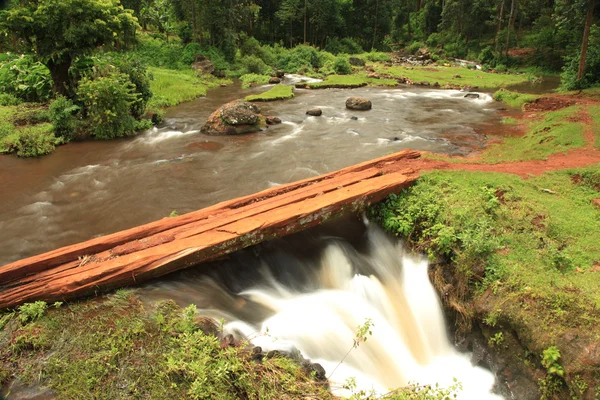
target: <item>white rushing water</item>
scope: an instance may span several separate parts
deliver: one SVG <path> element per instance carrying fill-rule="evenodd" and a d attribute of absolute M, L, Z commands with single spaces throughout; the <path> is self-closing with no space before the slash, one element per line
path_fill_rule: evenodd
<path fill-rule="evenodd" d="M 273 266 L 265 265 L 261 268 L 262 283 L 240 293 L 246 299 L 271 311 L 260 327 L 260 335 L 256 331 L 256 326 L 240 320 L 231 321 L 225 325 L 225 332 L 245 336 L 265 350 L 300 350 L 303 355 L 325 367 L 335 395 L 349 395 L 341 386 L 350 378 L 356 379 L 358 388 L 383 394 L 394 388 L 410 384 L 451 386 L 455 379 L 461 384 L 460 399 L 502 399 L 491 392 L 495 380 L 490 371 L 471 365 L 468 355 L 457 352 L 449 341 L 440 303 L 428 277 L 426 259 L 418 259 L 404 254 L 402 246 L 374 227 L 368 227 L 367 235 L 370 248 L 368 257 L 361 257 L 368 265 L 361 269 L 359 257 L 342 241 L 332 240 L 322 250 L 319 265 L 308 272 L 313 275 L 309 280 L 311 289 L 299 286 L 295 289 L 278 281 L 273 274 Z M 368 319 L 372 322 L 371 332 L 366 341 L 353 348 L 358 326 L 363 326 Z"/>

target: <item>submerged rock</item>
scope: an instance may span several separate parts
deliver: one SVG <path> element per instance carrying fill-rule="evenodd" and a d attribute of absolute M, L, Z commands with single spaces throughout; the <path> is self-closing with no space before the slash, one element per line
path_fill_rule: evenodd
<path fill-rule="evenodd" d="M 479 99 L 480 97 L 480 95 L 476 93 L 468 93 L 463 97 L 466 98 Z"/>
<path fill-rule="evenodd" d="M 322 110 L 319 108 L 313 108 L 306 111 L 306 114 L 312 116 L 321 116 L 322 114 Z"/>
<path fill-rule="evenodd" d="M 259 107 L 251 103 L 237 100 L 239 101 L 233 101 L 224 105 L 211 114 L 208 119 L 202 127 L 200 132 L 211 135 L 235 135 L 256 132 L 260 131 L 266 127 L 266 119 L 260 112 Z"/>
<path fill-rule="evenodd" d="M 372 108 L 372 104 L 370 100 L 362 99 L 364 98 L 355 97 L 351 97 L 346 100 L 346 108 L 352 110 L 369 110 Z"/>

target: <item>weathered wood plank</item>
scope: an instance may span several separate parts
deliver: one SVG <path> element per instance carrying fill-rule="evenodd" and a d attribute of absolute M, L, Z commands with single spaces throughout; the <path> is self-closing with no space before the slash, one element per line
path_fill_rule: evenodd
<path fill-rule="evenodd" d="M 226 202 L 176 218 L 170 218 L 23 260 L 0 268 L 0 308 L 13 307 L 24 302 L 42 299 L 47 301 L 62 300 L 123 286 L 134 285 L 146 280 L 188 267 L 261 242 L 309 228 L 331 218 L 357 211 L 412 183 L 418 176 L 410 169 L 393 168 L 397 171 L 383 176 L 384 167 L 419 156 L 417 152 L 405 151 L 329 174 L 270 189 L 257 194 Z"/>

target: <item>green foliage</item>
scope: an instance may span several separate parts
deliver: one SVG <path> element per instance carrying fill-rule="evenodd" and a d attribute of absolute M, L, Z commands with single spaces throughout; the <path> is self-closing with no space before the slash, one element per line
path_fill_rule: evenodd
<path fill-rule="evenodd" d="M 313 47 L 304 45 L 299 45 L 288 51 L 281 54 L 277 62 L 278 63 L 278 67 L 289 73 L 305 73 L 322 66 L 322 61 L 320 56 L 318 50 Z"/>
<path fill-rule="evenodd" d="M 52 80 L 48 68 L 41 63 L 34 61 L 33 57 L 23 55 L 8 61 L 0 63 L 0 91 L 18 98 L 24 101 L 42 102 L 50 98 L 52 90 Z M 14 105 L 14 100 L 12 104 L 3 104 L 6 105 Z"/>
<path fill-rule="evenodd" d="M 291 86 L 277 84 L 267 91 L 263 93 L 256 95 L 251 95 L 246 97 L 244 101 L 268 101 L 283 100 L 293 98 L 294 96 L 293 90 Z"/>
<path fill-rule="evenodd" d="M 58 96 L 55 100 L 51 102 L 49 108 L 50 116 L 54 129 L 55 136 L 63 137 L 67 140 L 73 139 L 76 135 L 79 124 L 78 114 L 81 109 L 79 106 L 74 104 L 73 101 L 62 96 Z"/>
<path fill-rule="evenodd" d="M 565 373 L 564 368 L 560 365 L 559 361 L 561 357 L 559 349 L 555 346 L 551 346 L 543 351 L 541 362 L 544 367 L 549 375 L 556 375 L 560 377 L 563 377 Z"/>
<path fill-rule="evenodd" d="M 360 58 L 365 59 L 363 60 L 374 62 L 379 62 L 383 63 L 392 61 L 388 53 L 382 52 L 372 51 L 368 53 L 364 53 L 360 54 Z"/>
<path fill-rule="evenodd" d="M 313 89 L 336 88 L 354 88 L 364 86 L 366 86 L 368 82 L 367 82 L 366 78 L 361 77 L 352 75 L 353 76 L 341 75 L 329 75 L 324 81 L 320 82 L 314 82 L 306 84 Z"/>
<path fill-rule="evenodd" d="M 108 76 L 103 76 L 93 79 L 85 78 L 81 80 L 77 92 L 78 97 L 84 106 L 86 119 L 90 126 L 90 131 L 93 136 L 99 139 L 111 139 L 125 136 L 134 133 L 135 120 L 130 114 L 131 107 L 139 100 L 139 96 L 135 91 L 135 85 L 130 82 L 127 75 L 120 73 L 114 73 Z"/>
<path fill-rule="evenodd" d="M 199 43 L 195 42 L 191 42 L 184 47 L 181 56 L 181 60 L 182 64 L 187 65 L 191 65 L 195 60 L 197 55 L 203 53 L 202 47 Z"/>
<path fill-rule="evenodd" d="M 529 94 L 524 94 L 516 92 L 509 91 L 504 89 L 500 89 L 494 93 L 493 98 L 497 101 L 503 102 L 512 107 L 518 108 L 522 108 L 526 104 L 534 101 L 541 96 Z"/>
<path fill-rule="evenodd" d="M 247 73 L 261 75 L 267 74 L 271 69 L 263 60 L 258 57 L 251 55 L 246 55 L 240 60 L 240 64 L 244 67 L 244 69 Z"/>
<path fill-rule="evenodd" d="M 561 77 L 561 90 L 578 90 L 587 88 L 600 86 L 600 27 L 593 25 L 591 28 L 586 61 L 586 71 L 584 77 L 579 81 L 577 77 L 580 61 L 579 52 L 575 55 L 565 57 L 565 65 Z"/>
<path fill-rule="evenodd" d="M 498 332 L 488 339 L 488 344 L 492 347 L 496 347 L 501 345 L 504 341 L 504 336 L 502 332 Z"/>
<path fill-rule="evenodd" d="M 47 307 L 47 303 L 43 301 L 35 301 L 37 302 L 24 304 L 18 307 L 18 317 L 21 323 L 24 324 L 35 321 L 42 317 L 46 313 Z"/>
<path fill-rule="evenodd" d="M 11 94 L 7 93 L 0 93 L 0 106 L 14 106 L 18 105 L 22 103 L 21 99 L 18 98 Z"/>
<path fill-rule="evenodd" d="M 242 87 L 244 88 L 248 88 L 254 85 L 261 85 L 268 84 L 269 80 L 270 80 L 270 76 L 266 75 L 254 74 L 245 74 L 240 77 L 240 79 L 242 82 Z"/>
<path fill-rule="evenodd" d="M 343 38 L 340 40 L 336 38 L 330 39 L 325 47 L 325 51 L 329 52 L 336 55 L 339 54 L 359 54 L 364 52 L 363 48 L 351 38 Z"/>
<path fill-rule="evenodd" d="M 345 57 L 336 57 L 336 58 L 333 64 L 333 69 L 335 73 L 335 74 L 342 75 L 347 75 L 352 74 L 352 68 L 348 61 L 349 60 Z"/>
<path fill-rule="evenodd" d="M 16 152 L 19 157 L 35 157 L 51 153 L 55 148 L 55 144 L 60 143 L 53 134 L 44 132 L 38 129 L 30 128 L 24 128 L 19 131 L 19 136 L 14 145 L 16 148 Z"/>

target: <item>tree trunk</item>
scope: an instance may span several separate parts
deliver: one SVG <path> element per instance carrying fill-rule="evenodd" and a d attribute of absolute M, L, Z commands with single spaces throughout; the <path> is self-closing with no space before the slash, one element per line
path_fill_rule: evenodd
<path fill-rule="evenodd" d="M 56 62 L 52 60 L 48 61 L 46 64 L 50 72 L 53 82 L 53 89 L 56 94 L 62 95 L 66 97 L 72 97 L 73 91 L 72 85 L 69 76 L 69 70 L 72 63 L 72 58 L 66 58 L 60 62 Z"/>
<path fill-rule="evenodd" d="M 307 4 L 307 0 L 305 0 L 304 7 L 304 28 L 303 43 L 306 44 L 307 42 Z"/>
<path fill-rule="evenodd" d="M 584 78 L 585 72 L 585 67 L 589 40 L 590 28 L 592 23 L 593 17 L 593 13 L 596 0 L 588 0 L 588 9 L 585 23 L 582 43 L 580 57 L 580 61 L 578 70 L 577 79 L 579 81 Z"/>
<path fill-rule="evenodd" d="M 504 0 L 501 0 L 501 7 L 499 13 L 497 29 L 494 46 L 496 51 L 498 51 L 498 42 L 499 36 L 502 26 L 502 20 L 504 16 Z"/>
<path fill-rule="evenodd" d="M 372 51 L 374 48 L 377 33 L 378 17 L 379 0 L 376 0 L 375 20 L 374 30 L 371 49 Z"/>
<path fill-rule="evenodd" d="M 506 41 L 505 46 L 505 58 L 508 59 L 508 55 L 510 44 L 511 28 L 512 30 L 513 19 L 515 7 L 515 0 L 511 0 L 511 8 L 507 29 Z"/>

